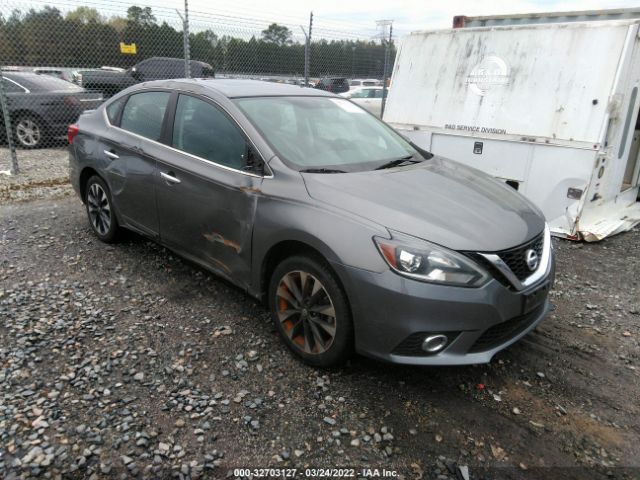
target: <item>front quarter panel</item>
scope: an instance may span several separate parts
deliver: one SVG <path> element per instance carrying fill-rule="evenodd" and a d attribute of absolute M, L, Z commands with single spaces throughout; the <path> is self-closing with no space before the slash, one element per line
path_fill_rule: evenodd
<path fill-rule="evenodd" d="M 373 272 L 381 272 L 388 269 L 372 240 L 375 235 L 388 236 L 388 232 L 384 227 L 338 209 L 315 201 L 309 197 L 299 172 L 279 170 L 273 178 L 264 180 L 256 214 L 253 246 L 253 285 L 258 293 L 261 287 L 261 267 L 266 256 L 272 247 L 284 241 L 296 241 L 304 243 L 318 251 L 331 263 L 349 266 Z"/>

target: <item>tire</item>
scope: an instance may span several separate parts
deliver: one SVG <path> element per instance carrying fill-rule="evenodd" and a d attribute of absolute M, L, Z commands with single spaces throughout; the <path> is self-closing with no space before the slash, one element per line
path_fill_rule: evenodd
<path fill-rule="evenodd" d="M 284 260 L 274 270 L 269 281 L 269 305 L 273 321 L 287 347 L 307 364 L 317 367 L 328 368 L 342 365 L 353 355 L 353 326 L 348 299 L 335 275 L 324 261 L 315 257 L 303 255 L 297 255 Z"/>
<path fill-rule="evenodd" d="M 22 148 L 31 149 L 42 147 L 45 141 L 45 137 L 46 133 L 43 122 L 38 118 L 32 115 L 19 115 L 13 126 L 13 132 L 16 143 Z"/>
<path fill-rule="evenodd" d="M 109 188 L 101 178 L 96 175 L 89 178 L 85 186 L 85 205 L 90 226 L 95 234 L 102 242 L 111 243 L 117 241 L 121 230 L 117 220 Z"/>

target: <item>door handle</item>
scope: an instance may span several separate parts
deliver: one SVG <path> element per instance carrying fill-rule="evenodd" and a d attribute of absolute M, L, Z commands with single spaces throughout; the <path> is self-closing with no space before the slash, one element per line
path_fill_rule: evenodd
<path fill-rule="evenodd" d="M 174 176 L 173 172 L 166 173 L 161 171 L 160 175 L 164 180 L 168 182 L 173 184 L 177 184 L 181 183 L 181 180 L 180 180 Z"/>
<path fill-rule="evenodd" d="M 104 150 L 104 154 L 108 157 L 112 159 L 119 159 L 119 157 L 114 151 L 110 150 Z"/>

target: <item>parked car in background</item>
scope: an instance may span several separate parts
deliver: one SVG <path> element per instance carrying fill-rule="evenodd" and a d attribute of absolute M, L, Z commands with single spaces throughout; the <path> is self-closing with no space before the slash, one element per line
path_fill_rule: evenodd
<path fill-rule="evenodd" d="M 7 99 L 7 105 L 10 116 L 14 138 L 18 145 L 24 148 L 34 148 L 43 146 L 52 138 L 65 136 L 69 124 L 76 121 L 81 112 L 90 109 L 95 109 L 102 103 L 103 98 L 101 94 L 89 92 L 82 88 L 69 82 L 54 77 L 28 72 L 3 72 L 2 80 Z M 0 130 L 3 135 L 6 130 L 3 117 L 0 113 Z"/>
<path fill-rule="evenodd" d="M 184 59 L 163 57 L 151 57 L 140 62 L 127 70 L 95 69 L 80 70 L 77 83 L 88 90 L 101 92 L 107 98 L 136 83 L 162 79 L 185 78 L 185 64 Z M 190 73 L 192 78 L 209 78 L 214 77 L 214 71 L 212 65 L 191 59 L 190 64 Z"/>
<path fill-rule="evenodd" d="M 66 68 L 46 67 L 33 68 L 33 72 L 39 75 L 47 75 L 64 80 L 70 82 L 74 82 L 74 70 Z"/>
<path fill-rule="evenodd" d="M 548 296 L 554 278 L 554 260 L 549 231 L 539 210 L 512 188 L 472 168 L 434 156 L 408 142 L 393 129 L 344 98 L 317 90 L 251 80 L 183 80 L 149 82 L 123 92 L 69 128 L 71 184 L 84 202 L 90 227 L 101 241 L 113 242 L 121 226 L 141 233 L 228 280 L 268 304 L 275 326 L 287 346 L 310 365 L 326 367 L 343 363 L 354 350 L 390 362 L 425 365 L 483 363 L 536 327 L 550 311 Z"/>
<path fill-rule="evenodd" d="M 324 90 L 329 92 L 338 94 L 343 93 L 349 91 L 349 83 L 347 79 L 343 77 L 326 77 L 321 79 L 316 83 L 314 87 L 315 89 Z"/>
<path fill-rule="evenodd" d="M 382 81 L 375 79 L 354 79 L 350 80 L 350 85 L 353 89 L 353 87 L 369 86 L 380 86 L 382 85 Z"/>
<path fill-rule="evenodd" d="M 375 115 L 381 117 L 382 101 L 384 91 L 383 87 L 377 87 L 373 86 L 371 87 L 358 87 L 354 88 L 340 95 L 350 99 L 355 103 L 366 109 Z"/>

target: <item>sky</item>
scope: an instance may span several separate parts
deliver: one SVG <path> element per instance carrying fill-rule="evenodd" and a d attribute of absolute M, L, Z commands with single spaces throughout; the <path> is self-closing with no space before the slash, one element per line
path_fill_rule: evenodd
<path fill-rule="evenodd" d="M 191 13 L 192 32 L 209 28 L 220 34 L 231 34 L 235 36 L 250 36 L 259 32 L 272 22 L 287 25 L 293 32 L 294 40 L 303 41 L 304 35 L 300 27 L 308 24 L 309 12 L 314 11 L 315 38 L 372 39 L 379 31 L 376 26 L 376 20 L 389 19 L 394 21 L 394 37 L 399 37 L 412 31 L 451 27 L 453 15 L 479 16 L 539 12 L 609 9 L 639 7 L 639 0 L 419 0 L 188 0 Z M 174 10 L 184 8 L 184 0 L 3 0 L 2 12 L 16 8 L 24 11 L 31 7 L 37 8 L 52 3 L 64 12 L 71 10 L 80 5 L 95 7 L 105 16 L 126 16 L 126 10 L 130 5 L 151 6 L 156 16 L 160 21 L 164 20 L 176 27 L 182 25 Z"/>
<path fill-rule="evenodd" d="M 393 19 L 396 32 L 400 34 L 416 30 L 450 27 L 454 15 L 480 16 L 485 15 L 556 11 L 565 11 L 638 7 L 640 2 L 629 0 L 440 0 L 271 0 L 237 0 L 224 2 L 216 0 L 189 0 L 190 8 L 195 11 L 226 11 L 231 15 L 248 16 L 254 18 L 286 18 L 286 23 L 304 23 L 312 9 L 320 27 L 342 29 L 342 25 L 375 29 L 375 21 L 381 19 Z M 170 4 L 175 6 L 175 0 L 156 0 L 156 4 L 161 5 Z"/>

